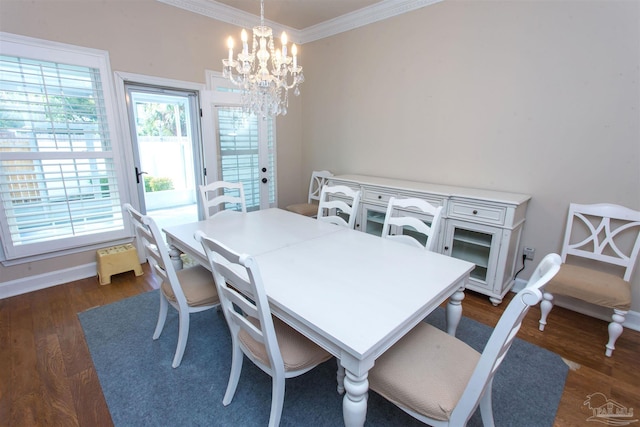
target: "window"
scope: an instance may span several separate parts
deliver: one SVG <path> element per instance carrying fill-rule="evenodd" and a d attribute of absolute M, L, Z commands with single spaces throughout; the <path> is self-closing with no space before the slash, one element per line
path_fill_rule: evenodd
<path fill-rule="evenodd" d="M 14 260 L 98 244 L 126 237 L 122 215 L 117 148 L 113 141 L 115 137 L 112 93 L 107 52 L 99 51 L 0 33 L 1 50 L 0 61 L 0 202 L 0 233 L 5 260 Z"/>

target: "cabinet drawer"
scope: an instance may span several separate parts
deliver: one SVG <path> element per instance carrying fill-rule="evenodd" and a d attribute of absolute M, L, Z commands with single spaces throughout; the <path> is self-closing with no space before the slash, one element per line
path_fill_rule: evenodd
<path fill-rule="evenodd" d="M 398 197 L 396 193 L 388 192 L 381 191 L 377 189 L 368 188 L 364 187 L 362 196 L 363 200 L 370 202 L 379 203 L 387 205 L 390 197 L 394 196 Z"/>
<path fill-rule="evenodd" d="M 451 218 L 456 218 L 468 220 L 476 222 L 482 222 L 499 225 L 504 225 L 506 214 L 506 207 L 473 204 L 456 201 L 450 201 L 448 215 Z"/>

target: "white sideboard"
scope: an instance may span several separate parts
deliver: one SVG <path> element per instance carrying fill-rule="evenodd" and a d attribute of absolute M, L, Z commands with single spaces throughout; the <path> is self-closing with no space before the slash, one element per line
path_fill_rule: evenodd
<path fill-rule="evenodd" d="M 472 272 L 467 288 L 489 296 L 494 305 L 500 304 L 504 296 L 513 287 L 517 261 L 520 257 L 519 248 L 522 229 L 530 196 L 522 194 L 468 188 L 359 175 L 340 175 L 329 178 L 329 185 L 346 185 L 362 192 L 355 229 L 380 236 L 389 197 L 415 197 L 423 199 L 437 206 L 443 206 L 441 227 L 435 247 L 438 252 L 475 263 L 476 267 Z M 430 218 L 421 218 L 428 223 Z"/>

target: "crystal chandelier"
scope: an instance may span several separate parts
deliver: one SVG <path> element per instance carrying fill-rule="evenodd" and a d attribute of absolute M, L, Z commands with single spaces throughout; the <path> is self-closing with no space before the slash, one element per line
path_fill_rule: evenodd
<path fill-rule="evenodd" d="M 241 33 L 242 50 L 237 56 L 237 60 L 233 60 L 233 52 L 234 42 L 232 37 L 227 38 L 228 58 L 223 60 L 223 76 L 241 88 L 243 111 L 263 117 L 274 115 L 286 115 L 288 104 L 288 93 L 290 89 L 294 89 L 294 95 L 298 96 L 300 92 L 298 87 L 304 80 L 301 67 L 297 62 L 297 47 L 294 43 L 291 47 L 291 56 L 288 56 L 287 35 L 283 32 L 281 38 L 281 49 L 274 49 L 272 28 L 264 25 L 264 0 L 260 1 L 261 6 L 260 25 L 253 28 L 253 40 L 251 52 L 249 52 L 247 40 L 247 32 L 243 29 Z"/>

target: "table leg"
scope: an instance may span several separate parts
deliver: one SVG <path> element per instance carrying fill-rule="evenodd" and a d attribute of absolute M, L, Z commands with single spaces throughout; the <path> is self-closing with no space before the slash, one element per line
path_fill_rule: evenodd
<path fill-rule="evenodd" d="M 343 415 L 345 427 L 363 427 L 365 422 L 367 409 L 367 398 L 369 385 L 367 377 L 368 373 L 358 376 L 353 374 L 347 369 L 344 381 L 344 386 L 346 393 L 343 399 Z"/>
<path fill-rule="evenodd" d="M 181 257 L 182 252 L 176 248 L 172 245 L 169 245 L 169 255 L 172 262 L 175 270 L 181 270 L 183 267 L 183 263 Z"/>
<path fill-rule="evenodd" d="M 450 335 L 455 336 L 457 328 L 461 319 L 462 315 L 462 307 L 461 303 L 465 296 L 464 293 L 464 286 L 456 291 L 450 298 L 446 308 L 446 321 L 447 333 Z"/>

